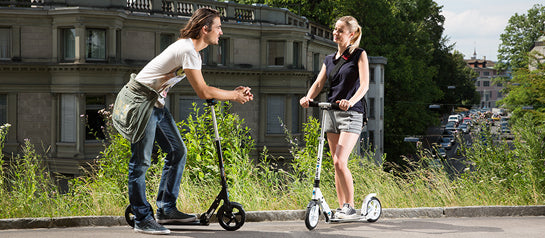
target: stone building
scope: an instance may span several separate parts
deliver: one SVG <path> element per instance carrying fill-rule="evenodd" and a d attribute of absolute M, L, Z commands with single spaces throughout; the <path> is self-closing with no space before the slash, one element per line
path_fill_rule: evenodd
<path fill-rule="evenodd" d="M 130 74 L 137 72 L 150 60 L 177 39 L 178 33 L 195 10 L 202 7 L 214 8 L 221 12 L 223 33 L 219 45 L 213 45 L 202 51 L 204 77 L 208 84 L 230 90 L 240 85 L 250 86 L 255 96 L 254 101 L 243 105 L 233 103 L 232 111 L 244 118 L 257 144 L 256 154 L 265 145 L 273 155 L 290 155 L 279 117 L 295 136 L 301 132 L 302 123 L 311 115 L 316 115 L 317 109 L 303 110 L 298 104 L 299 98 L 305 94 L 312 83 L 326 55 L 337 50 L 330 29 L 312 22 L 287 10 L 260 5 L 246 5 L 205 0 L 182 1 L 136 0 L 13 0 L 0 2 L 0 122 L 12 124 L 4 149 L 5 153 L 15 152 L 27 138 L 36 145 L 44 145 L 51 170 L 67 175 L 78 175 L 80 166 L 94 159 L 103 148 L 99 134 L 91 136 L 89 127 L 98 130 L 104 124 L 97 111 L 113 104 L 117 92 L 128 80 Z M 365 133 L 380 157 L 383 148 L 384 66 L 387 60 L 382 57 L 370 57 L 371 88 L 366 98 L 371 111 L 369 124 Z M 186 80 L 170 90 L 167 105 L 177 122 L 186 117 L 192 102 L 200 102 Z"/>
<path fill-rule="evenodd" d="M 478 76 L 475 80 L 476 91 L 477 90 L 481 96 L 480 104 L 477 106 L 480 108 L 488 108 L 488 109 L 497 107 L 496 102 L 503 98 L 501 90 L 503 89 L 503 85 L 498 82 L 494 82 L 495 77 L 508 77 L 507 72 L 499 71 L 494 68 L 495 62 L 487 59 L 484 56 L 483 59 L 479 59 L 478 60 L 476 50 L 471 58 L 465 60 L 468 66 L 474 70 L 478 75 Z"/>

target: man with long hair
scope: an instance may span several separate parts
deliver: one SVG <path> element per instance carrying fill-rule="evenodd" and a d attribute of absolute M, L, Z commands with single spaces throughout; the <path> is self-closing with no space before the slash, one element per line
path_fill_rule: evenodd
<path fill-rule="evenodd" d="M 169 234 L 170 230 L 160 224 L 174 221 L 189 222 L 197 220 L 195 215 L 183 213 L 178 210 L 176 205 L 181 179 L 186 162 L 187 150 L 173 117 L 165 106 L 165 99 L 169 89 L 185 77 L 200 99 L 232 100 L 243 104 L 254 99 L 249 87 L 240 86 L 231 91 L 208 86 L 204 80 L 201 70 L 202 60 L 198 52 L 210 45 L 218 44 L 219 38 L 223 33 L 221 27 L 221 19 L 218 11 L 206 8 L 200 8 L 194 13 L 184 28 L 180 30 L 180 38 L 152 60 L 136 75 L 131 75 L 131 79 L 118 94 L 113 111 L 113 120 L 115 128 L 126 138 L 130 140 L 132 155 L 129 164 L 129 198 L 135 219 L 134 231 L 152 234 Z M 155 140 L 163 151 L 167 153 L 160 183 L 156 202 L 157 208 L 157 221 L 153 216 L 152 208 L 146 199 L 146 193 L 145 174 L 151 163 L 151 155 Z"/>

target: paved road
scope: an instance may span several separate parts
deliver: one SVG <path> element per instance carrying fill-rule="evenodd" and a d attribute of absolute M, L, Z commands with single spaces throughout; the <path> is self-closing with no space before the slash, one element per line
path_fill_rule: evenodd
<path fill-rule="evenodd" d="M 209 226 L 167 226 L 173 231 L 169 236 L 194 238 L 209 237 L 239 237 L 246 238 L 265 237 L 269 238 L 292 237 L 326 237 L 330 238 L 343 237 L 389 237 L 417 238 L 433 237 L 496 238 L 511 237 L 529 238 L 545 236 L 545 216 L 531 216 L 527 217 L 484 217 L 462 218 L 438 218 L 382 219 L 375 223 L 357 223 L 327 224 L 320 222 L 314 231 L 308 231 L 302 221 L 252 222 L 247 222 L 240 230 L 232 232 L 223 230 L 216 222 Z M 133 232 L 128 226 L 114 226 L 110 227 L 87 227 L 15 230 L 0 230 L 0 237 L 13 238 L 66 238 L 79 237 L 83 238 L 92 237 L 108 238 L 151 237 L 147 235 Z"/>

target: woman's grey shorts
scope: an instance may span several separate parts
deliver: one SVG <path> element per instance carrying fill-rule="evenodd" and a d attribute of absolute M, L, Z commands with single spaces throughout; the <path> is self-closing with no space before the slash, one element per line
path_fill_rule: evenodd
<path fill-rule="evenodd" d="M 324 125 L 325 132 L 329 133 L 333 133 L 340 134 L 340 132 L 349 132 L 359 134 L 361 133 L 363 126 L 363 113 L 352 111 L 350 111 L 326 110 L 328 111 L 324 111 L 326 114 Z"/>

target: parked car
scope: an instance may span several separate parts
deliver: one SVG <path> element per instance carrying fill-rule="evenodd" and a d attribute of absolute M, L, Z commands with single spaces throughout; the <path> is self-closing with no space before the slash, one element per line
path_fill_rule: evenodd
<path fill-rule="evenodd" d="M 437 153 L 440 157 L 445 158 L 446 156 L 446 150 L 442 147 L 438 147 L 437 149 Z"/>
<path fill-rule="evenodd" d="M 469 131 L 469 129 L 468 124 L 462 124 L 457 128 L 460 130 L 464 133 L 468 133 Z"/>
<path fill-rule="evenodd" d="M 440 143 L 442 147 L 448 150 L 450 150 L 452 147 L 451 139 L 447 137 L 442 137 Z"/>
<path fill-rule="evenodd" d="M 506 126 L 502 126 L 500 130 L 502 134 L 509 134 L 511 133 L 510 129 Z"/>
<path fill-rule="evenodd" d="M 469 126 L 473 125 L 472 124 L 472 118 L 468 117 L 465 117 L 464 119 L 463 117 L 462 124 L 467 124 Z"/>
<path fill-rule="evenodd" d="M 452 131 L 456 130 L 456 126 L 455 122 L 454 122 L 450 121 L 452 122 L 447 122 L 447 124 L 445 126 L 445 131 Z"/>
<path fill-rule="evenodd" d="M 455 124 L 459 124 L 461 120 L 462 119 L 460 115 L 450 115 L 448 118 L 447 122 L 454 122 Z"/>
<path fill-rule="evenodd" d="M 454 145 L 455 143 L 455 137 L 457 132 L 456 130 L 452 131 L 449 131 L 445 130 L 442 135 L 442 137 L 449 138 L 451 143 Z"/>

